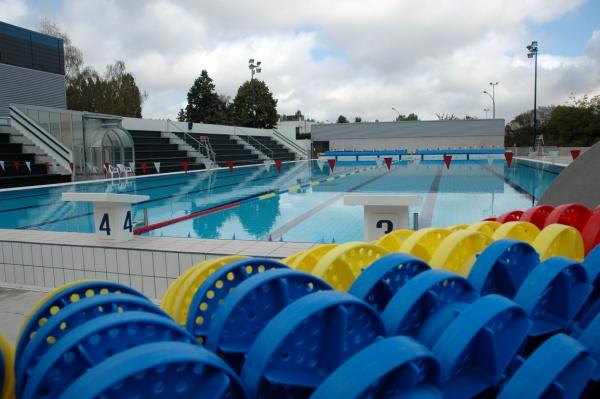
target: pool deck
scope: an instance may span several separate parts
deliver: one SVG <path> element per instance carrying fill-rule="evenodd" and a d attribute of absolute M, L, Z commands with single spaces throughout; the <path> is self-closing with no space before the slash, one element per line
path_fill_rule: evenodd
<path fill-rule="evenodd" d="M 23 289 L 31 291 L 47 291 L 68 282 L 84 279 L 96 279 L 107 280 L 129 285 L 155 300 L 162 298 L 169 284 L 193 265 L 204 260 L 230 255 L 239 255 L 281 259 L 319 244 L 271 241 L 221 240 L 138 236 L 127 242 L 115 243 L 98 240 L 94 234 L 22 230 L 0 229 L 0 287 Z M 5 305 L 0 295 L 0 309 Z M 4 326 L 4 317 L 0 320 Z"/>

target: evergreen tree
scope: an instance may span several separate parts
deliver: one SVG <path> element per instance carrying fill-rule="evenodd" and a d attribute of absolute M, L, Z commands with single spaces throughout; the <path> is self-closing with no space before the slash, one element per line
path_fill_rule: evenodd
<path fill-rule="evenodd" d="M 201 74 L 194 82 L 192 86 L 189 90 L 187 96 L 188 103 L 185 110 L 186 120 L 198 123 L 223 124 L 225 117 L 225 103 L 219 97 L 215 90 L 215 86 L 212 79 L 209 76 L 206 70 L 202 70 Z"/>
<path fill-rule="evenodd" d="M 349 122 L 347 118 L 343 115 L 339 115 L 337 119 L 337 123 L 347 123 Z"/>
<path fill-rule="evenodd" d="M 232 105 L 233 109 L 232 112 L 233 121 L 236 125 L 248 127 L 266 128 L 271 129 L 277 124 L 278 116 L 276 108 L 277 104 L 277 100 L 273 98 L 273 95 L 266 84 L 262 81 L 254 79 L 251 81 L 247 81 L 239 87 L 237 94 Z"/>

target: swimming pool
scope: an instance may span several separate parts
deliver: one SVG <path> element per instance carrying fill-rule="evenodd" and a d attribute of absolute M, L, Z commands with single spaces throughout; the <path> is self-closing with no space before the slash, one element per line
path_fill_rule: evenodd
<path fill-rule="evenodd" d="M 441 159 L 396 162 L 390 171 L 375 162 L 339 162 L 331 175 L 327 162 L 303 161 L 284 163 L 280 173 L 274 165 L 265 165 L 182 173 L 14 190 L 0 190 L 0 228 L 33 229 L 78 232 L 92 232 L 94 227 L 91 203 L 64 203 L 60 199 L 62 192 L 112 192 L 150 195 L 150 199 L 134 206 L 134 220 L 139 224 L 144 218 L 145 208 L 149 225 L 154 228 L 142 234 L 154 236 L 309 242 L 343 242 L 363 239 L 363 222 L 362 207 L 343 206 L 343 196 L 347 193 L 398 193 L 419 195 L 421 203 L 409 209 L 419 214 L 419 227 L 442 226 L 472 222 L 510 210 L 529 207 L 540 197 L 561 170 L 532 163 L 516 162 L 508 169 L 503 159 L 481 159 L 466 160 L 455 159 L 448 170 Z M 167 224 L 175 218 L 183 219 L 177 223 Z"/>

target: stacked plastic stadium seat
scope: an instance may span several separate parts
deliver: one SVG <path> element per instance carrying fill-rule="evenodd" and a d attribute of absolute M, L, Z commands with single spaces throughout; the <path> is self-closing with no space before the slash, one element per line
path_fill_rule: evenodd
<path fill-rule="evenodd" d="M 131 288 L 108 282 L 77 282 L 61 287 L 42 299 L 26 318 L 16 350 L 15 372 L 17 398 L 176 397 L 236 398 L 460 398 L 483 397 L 514 398 L 600 398 L 600 245 L 585 253 L 581 230 L 587 230 L 596 213 L 540 207 L 520 213 L 520 220 L 487 221 L 449 227 L 394 231 L 372 243 L 324 244 L 279 260 L 233 256 L 206 260 L 191 267 L 170 285 L 162 300 L 160 309 Z"/>

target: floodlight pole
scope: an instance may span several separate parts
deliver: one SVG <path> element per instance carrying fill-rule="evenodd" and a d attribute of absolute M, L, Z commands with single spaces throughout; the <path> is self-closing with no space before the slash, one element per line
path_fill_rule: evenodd
<path fill-rule="evenodd" d="M 256 128 L 256 96 L 255 89 L 253 81 L 253 78 L 255 73 L 261 73 L 262 68 L 261 65 L 261 61 L 257 61 L 256 64 L 254 59 L 249 59 L 249 68 L 251 71 L 251 85 L 253 97 L 253 127 Z"/>
<path fill-rule="evenodd" d="M 395 107 L 392 107 L 392 111 L 393 110 L 398 113 L 398 118 L 399 118 L 401 114 L 400 113 Z M 398 122 L 398 119 L 397 120 Z"/>
<path fill-rule="evenodd" d="M 537 65 L 538 41 L 532 41 L 531 44 L 526 47 L 528 51 L 527 58 L 534 58 L 534 95 L 533 124 L 533 128 L 534 144 L 535 146 L 535 141 L 537 137 Z"/>

